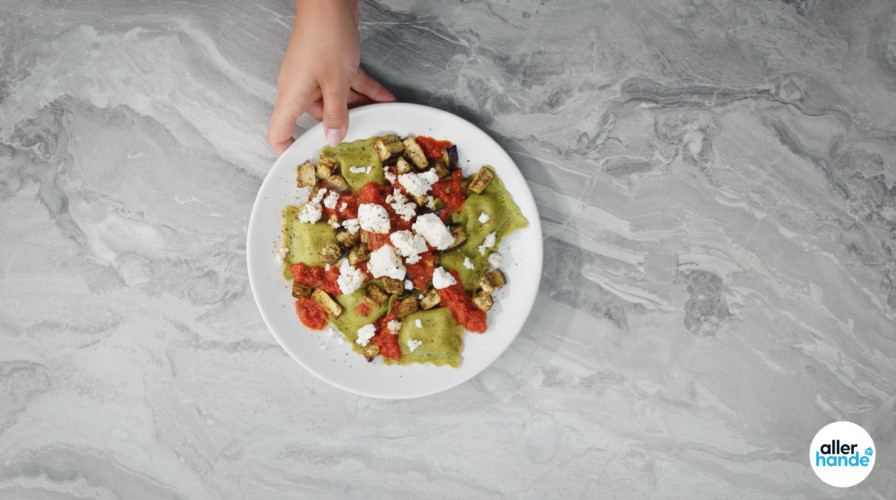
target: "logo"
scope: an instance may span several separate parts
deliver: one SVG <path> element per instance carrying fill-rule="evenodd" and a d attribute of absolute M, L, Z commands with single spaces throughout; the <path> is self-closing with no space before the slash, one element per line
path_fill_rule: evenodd
<path fill-rule="evenodd" d="M 817 476 L 828 485 L 844 488 L 858 484 L 870 474 L 875 462 L 875 453 L 873 440 L 867 432 L 859 425 L 845 421 L 830 423 L 817 432 L 811 444 L 809 456 L 812 467 Z"/>

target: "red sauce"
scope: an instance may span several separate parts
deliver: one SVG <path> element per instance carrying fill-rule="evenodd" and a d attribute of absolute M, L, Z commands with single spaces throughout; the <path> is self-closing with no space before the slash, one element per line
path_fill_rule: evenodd
<path fill-rule="evenodd" d="M 389 234 L 372 233 L 368 233 L 368 249 L 372 252 L 390 243 Z"/>
<path fill-rule="evenodd" d="M 395 309 L 398 305 L 394 305 L 392 310 L 387 314 L 375 322 L 375 326 L 378 333 L 371 338 L 372 343 L 380 347 L 380 354 L 385 357 L 397 360 L 401 358 L 401 352 L 398 343 L 398 332 L 392 332 L 387 325 L 391 321 L 396 320 Z"/>
<path fill-rule="evenodd" d="M 388 331 L 382 330 L 371 338 L 372 343 L 380 347 L 380 353 L 383 357 L 397 360 L 401 358 L 401 352 L 398 343 L 398 336 L 390 333 Z"/>
<path fill-rule="evenodd" d="M 384 205 L 385 198 L 387 194 L 387 186 L 381 186 L 373 181 L 364 185 L 360 190 L 358 194 L 358 204 L 374 203 Z"/>
<path fill-rule="evenodd" d="M 337 267 L 332 267 L 328 270 L 321 266 L 309 266 L 300 262 L 290 266 L 289 271 L 300 284 L 313 288 L 321 289 L 334 297 L 342 294 L 337 282 L 339 275 L 339 271 Z"/>
<path fill-rule="evenodd" d="M 413 282 L 415 287 L 420 290 L 427 290 L 432 279 L 436 258 L 432 253 L 423 253 L 421 259 L 417 263 L 411 264 L 405 263 L 406 270 Z"/>
<path fill-rule="evenodd" d="M 454 170 L 450 177 L 441 179 L 432 185 L 432 191 L 435 197 L 439 198 L 446 204 L 446 208 L 451 212 L 458 212 L 462 210 L 465 199 L 465 194 L 462 185 L 463 178 L 460 170 Z"/>
<path fill-rule="evenodd" d="M 442 155 L 442 150 L 452 145 L 452 143 L 448 141 L 441 141 L 425 136 L 420 136 L 415 139 L 428 158 L 440 158 Z"/>
<path fill-rule="evenodd" d="M 326 221 L 334 212 L 342 220 L 357 218 L 358 201 L 356 196 L 352 194 L 341 195 L 334 209 L 332 209 L 322 206 L 322 219 Z"/>
<path fill-rule="evenodd" d="M 356 307 L 356 312 L 360 315 L 365 317 L 369 315 L 372 312 L 371 307 L 368 303 L 364 302 L 360 302 Z"/>
<path fill-rule="evenodd" d="M 326 327 L 328 322 L 326 310 L 319 304 L 311 298 L 299 298 L 295 303 L 296 313 L 303 325 L 312 330 L 322 330 Z"/>
<path fill-rule="evenodd" d="M 437 290 L 442 304 L 450 310 L 456 321 L 464 326 L 467 330 L 477 333 L 484 333 L 486 330 L 486 313 L 476 307 L 468 293 L 466 292 L 461 284 L 460 279 L 456 271 L 452 270 L 449 272 L 454 276 L 456 283 L 452 286 Z"/>

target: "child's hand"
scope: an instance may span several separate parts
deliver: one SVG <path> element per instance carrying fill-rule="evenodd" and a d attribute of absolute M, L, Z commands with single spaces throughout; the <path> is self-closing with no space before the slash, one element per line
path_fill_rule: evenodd
<path fill-rule="evenodd" d="M 374 102 L 394 101 L 395 97 L 380 84 L 360 69 L 360 40 L 358 32 L 358 8 L 355 0 L 297 0 L 296 20 L 278 78 L 278 92 L 267 135 L 267 141 L 279 155 L 295 140 L 291 137 L 297 118 L 304 113 L 324 122 L 325 137 L 329 143 L 335 145 L 344 138 L 348 127 L 348 108 Z"/>

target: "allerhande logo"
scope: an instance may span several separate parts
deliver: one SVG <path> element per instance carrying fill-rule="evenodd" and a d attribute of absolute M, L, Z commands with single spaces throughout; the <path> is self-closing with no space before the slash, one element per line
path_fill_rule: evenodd
<path fill-rule="evenodd" d="M 817 432 L 810 446 L 810 461 L 813 469 L 818 477 L 827 484 L 837 487 L 848 487 L 858 484 L 870 474 L 875 462 L 875 452 L 873 440 L 867 432 L 859 425 L 845 421 L 830 423 Z"/>

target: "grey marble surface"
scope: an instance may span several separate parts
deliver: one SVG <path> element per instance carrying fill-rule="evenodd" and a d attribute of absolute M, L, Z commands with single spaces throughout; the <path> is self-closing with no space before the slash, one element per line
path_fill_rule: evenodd
<path fill-rule="evenodd" d="M 289 358 L 265 327 L 253 301 L 245 267 L 245 230 L 256 191 L 275 157 L 264 142 L 278 68 L 295 9 L 288 1 L 27 2 L 0 0 L 0 497 L 5 498 L 441 498 L 751 498 L 896 497 L 896 10 L 895 2 L 649 0 L 476 2 L 368 1 L 361 4 L 364 66 L 404 100 L 438 106 L 470 120 L 494 136 L 517 161 L 535 195 L 544 228 L 545 267 L 536 306 L 516 341 L 492 366 L 467 383 L 431 397 L 406 401 L 373 400 L 346 393 L 318 380 Z M 876 440 L 877 465 L 866 481 L 848 490 L 825 486 L 809 468 L 808 445 L 821 426 L 836 420 L 856 421 Z M 315 123 L 304 117 L 299 132 Z"/>

